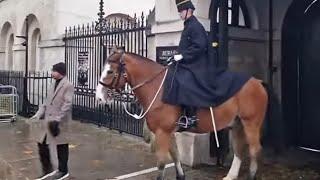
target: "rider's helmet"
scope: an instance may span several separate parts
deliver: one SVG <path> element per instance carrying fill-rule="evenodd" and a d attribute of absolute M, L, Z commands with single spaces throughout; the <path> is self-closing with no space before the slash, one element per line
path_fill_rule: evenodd
<path fill-rule="evenodd" d="M 176 4 L 177 6 L 178 12 L 180 12 L 184 10 L 190 9 L 195 10 L 195 8 L 192 2 L 190 1 L 192 0 L 176 0 Z"/>

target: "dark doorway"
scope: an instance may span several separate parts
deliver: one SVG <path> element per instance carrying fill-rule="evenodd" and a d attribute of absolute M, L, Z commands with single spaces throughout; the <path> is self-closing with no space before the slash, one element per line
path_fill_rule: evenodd
<path fill-rule="evenodd" d="M 304 19 L 305 19 L 301 33 L 301 52 L 299 56 L 298 64 L 299 68 L 299 103 L 300 101 L 299 110 L 300 127 L 299 130 L 300 132 L 299 145 L 305 147 L 320 150 L 320 82 L 320 14 L 320 3 L 318 2 L 306 9 Z"/>
<path fill-rule="evenodd" d="M 304 1 L 296 0 L 292 4 L 288 10 L 283 26 L 282 33 L 282 105 L 283 117 L 285 121 L 287 138 L 288 145 L 300 146 L 313 149 L 320 149 L 320 96 L 316 93 L 320 92 L 320 14 L 320 1 L 308 0 Z"/>

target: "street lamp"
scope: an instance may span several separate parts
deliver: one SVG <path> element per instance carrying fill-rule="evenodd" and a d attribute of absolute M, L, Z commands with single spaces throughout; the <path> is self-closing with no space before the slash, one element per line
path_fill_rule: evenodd
<path fill-rule="evenodd" d="M 28 74 L 28 33 L 29 29 L 28 16 L 26 16 L 25 21 L 26 26 L 25 32 L 25 36 L 16 36 L 17 38 L 21 38 L 25 40 L 21 45 L 26 47 L 25 50 L 26 50 L 25 55 L 25 71 L 23 85 L 23 100 L 22 111 L 22 115 L 27 116 L 29 115 L 29 107 L 30 103 L 29 103 L 27 90 L 28 82 L 27 84 Z"/>

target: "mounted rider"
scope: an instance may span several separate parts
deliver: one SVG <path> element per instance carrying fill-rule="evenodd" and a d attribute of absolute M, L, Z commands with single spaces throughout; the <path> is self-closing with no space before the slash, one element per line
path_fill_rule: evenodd
<path fill-rule="evenodd" d="M 186 115 L 189 116 L 188 119 L 194 120 L 195 116 L 194 116 L 197 108 L 208 108 L 217 106 L 221 104 L 237 92 L 250 77 L 225 71 L 217 73 L 216 70 L 217 68 L 214 60 L 208 58 L 208 48 L 209 42 L 207 33 L 202 25 L 193 14 L 195 8 L 193 4 L 190 0 L 176 0 L 177 8 L 181 18 L 184 22 L 184 26 L 178 48 L 179 54 L 175 55 L 174 58 L 175 63 L 169 67 L 168 75 L 166 78 L 163 99 L 162 99 L 165 103 L 182 106 L 184 109 L 188 108 Z"/>

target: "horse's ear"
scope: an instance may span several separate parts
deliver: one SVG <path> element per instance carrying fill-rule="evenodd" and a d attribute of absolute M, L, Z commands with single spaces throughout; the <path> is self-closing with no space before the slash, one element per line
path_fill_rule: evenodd
<path fill-rule="evenodd" d="M 116 51 L 118 50 L 116 45 L 114 46 L 113 46 L 111 50 L 111 54 L 118 52 Z"/>
<path fill-rule="evenodd" d="M 118 53 L 124 53 L 125 51 L 125 47 L 123 46 L 116 48 L 118 49 Z"/>

